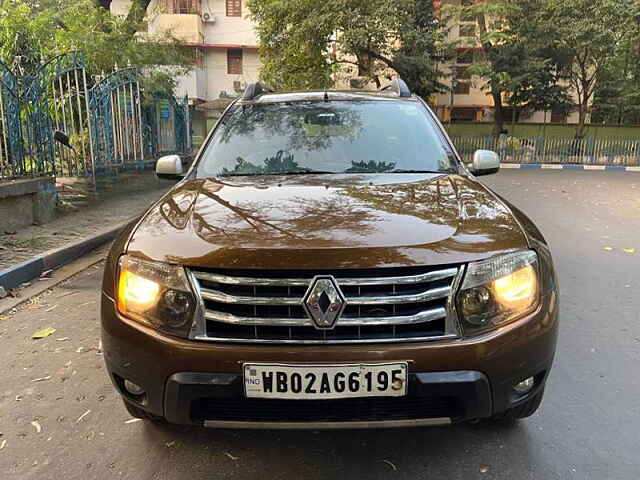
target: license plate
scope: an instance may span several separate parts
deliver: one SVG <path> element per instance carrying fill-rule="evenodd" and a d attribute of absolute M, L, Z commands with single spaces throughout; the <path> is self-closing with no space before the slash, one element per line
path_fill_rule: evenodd
<path fill-rule="evenodd" d="M 249 398 L 293 399 L 309 400 L 388 396 L 399 397 L 407 394 L 407 362 L 401 363 L 373 364 L 319 365 L 250 364 L 244 364 L 244 375 L 245 395 Z"/>

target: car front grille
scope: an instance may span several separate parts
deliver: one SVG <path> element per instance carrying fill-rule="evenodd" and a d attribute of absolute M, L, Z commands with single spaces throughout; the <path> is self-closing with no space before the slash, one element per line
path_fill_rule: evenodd
<path fill-rule="evenodd" d="M 189 275 L 200 297 L 203 312 L 201 322 L 194 330 L 192 338 L 200 340 L 257 343 L 358 343 L 416 341 L 450 338 L 458 335 L 452 298 L 461 270 L 460 266 L 446 266 L 435 268 L 396 268 L 369 270 L 311 271 L 189 270 Z M 303 299 L 313 280 L 317 275 L 332 275 L 346 299 L 346 306 L 332 329 L 318 329 L 306 313 L 303 304 Z"/>
<path fill-rule="evenodd" d="M 418 397 L 409 396 L 393 398 L 386 397 L 319 400 L 286 400 L 231 398 L 200 398 L 191 403 L 191 417 L 194 422 L 209 421 L 238 421 L 251 422 L 268 421 L 287 422 L 382 421 L 448 417 L 455 418 L 461 415 L 462 410 L 456 398 L 450 397 Z"/>

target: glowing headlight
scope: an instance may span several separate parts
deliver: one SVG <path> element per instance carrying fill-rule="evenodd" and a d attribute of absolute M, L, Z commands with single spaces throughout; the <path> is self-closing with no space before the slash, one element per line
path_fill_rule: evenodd
<path fill-rule="evenodd" d="M 466 333 L 477 333 L 515 320 L 531 312 L 537 307 L 539 299 L 537 256 L 534 251 L 528 250 L 495 257 L 482 261 L 469 264 L 457 301 L 458 309 Z"/>
<path fill-rule="evenodd" d="M 117 294 L 117 306 L 120 313 L 132 319 L 179 336 L 187 336 L 191 325 L 196 307 L 196 303 L 183 267 L 139 259 L 125 254 L 120 258 Z"/>

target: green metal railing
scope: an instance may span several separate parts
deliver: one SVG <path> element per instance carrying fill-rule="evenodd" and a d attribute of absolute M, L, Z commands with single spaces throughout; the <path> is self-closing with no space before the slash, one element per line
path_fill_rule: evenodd
<path fill-rule="evenodd" d="M 503 163 L 577 164 L 629 166 L 640 166 L 640 139 L 550 138 L 537 137 L 531 138 L 508 137 L 499 139 L 494 137 L 452 137 L 452 141 L 465 162 L 471 162 L 474 152 L 479 149 L 492 150 L 499 154 Z"/>

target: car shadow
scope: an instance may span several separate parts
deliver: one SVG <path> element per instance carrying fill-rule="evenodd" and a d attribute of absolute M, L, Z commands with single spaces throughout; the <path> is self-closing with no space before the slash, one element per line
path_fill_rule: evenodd
<path fill-rule="evenodd" d="M 527 420 L 510 424 L 481 421 L 473 424 L 468 423 L 442 427 L 387 429 L 319 431 L 309 430 L 220 430 L 170 425 L 146 425 L 145 432 L 154 448 L 172 449 L 172 458 L 180 463 L 188 463 L 199 466 L 193 470 L 191 480 L 212 471 L 224 472 L 227 468 L 239 478 L 356 478 L 360 479 L 385 478 L 390 474 L 398 474 L 402 478 L 429 478 L 436 474 L 444 478 L 472 478 L 483 473 L 492 472 L 487 478 L 503 478 L 500 472 L 507 478 L 517 464 L 526 470 L 535 464 L 531 429 L 536 430 Z M 160 435 L 164 443 L 156 441 Z"/>

